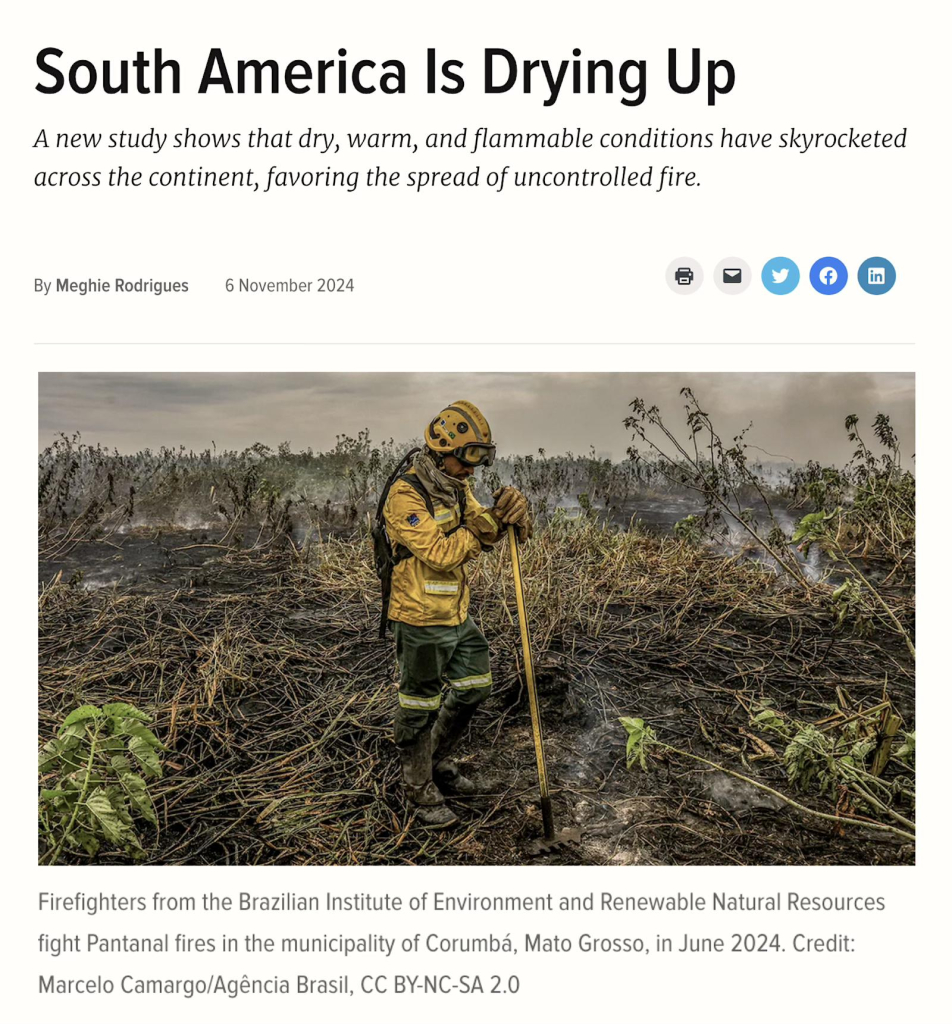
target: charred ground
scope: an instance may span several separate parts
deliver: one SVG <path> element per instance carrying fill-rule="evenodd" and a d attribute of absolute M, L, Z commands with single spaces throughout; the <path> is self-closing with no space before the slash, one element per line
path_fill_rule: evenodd
<path fill-rule="evenodd" d="M 451 832 L 416 828 L 401 794 L 390 726 L 396 700 L 391 642 L 376 639 L 376 587 L 362 539 L 327 541 L 304 556 L 288 552 L 217 554 L 201 566 L 165 565 L 126 587 L 90 591 L 60 580 L 42 591 L 40 602 L 40 736 L 48 738 L 75 704 L 126 701 L 148 710 L 165 745 L 163 778 L 152 785 L 160 826 L 142 837 L 152 863 L 530 863 L 525 848 L 540 832 L 534 762 L 507 558 L 501 553 L 487 557 L 476 573 L 474 614 L 493 646 L 494 693 L 475 719 L 463 750 L 484 792 L 456 805 L 464 824 Z M 796 722 L 825 720 L 877 705 L 886 690 L 908 729 L 913 728 L 913 664 L 901 637 L 837 624 L 828 591 L 801 591 L 760 563 L 742 562 L 673 540 L 614 530 L 593 519 L 555 518 L 526 550 L 525 569 L 557 822 L 582 827 L 582 845 L 560 855 L 561 862 L 635 864 L 897 863 L 911 861 L 911 847 L 900 839 L 802 815 L 779 800 L 723 773 L 661 753 L 651 756 L 649 770 L 627 769 L 621 715 L 645 718 L 665 742 L 767 783 L 812 806 L 848 817 L 864 814 L 845 797 L 801 793 L 787 781 L 782 744 L 752 720 L 765 705 Z M 891 595 L 910 627 L 912 609 L 908 575 Z M 884 776 L 908 771 L 896 762 Z"/>

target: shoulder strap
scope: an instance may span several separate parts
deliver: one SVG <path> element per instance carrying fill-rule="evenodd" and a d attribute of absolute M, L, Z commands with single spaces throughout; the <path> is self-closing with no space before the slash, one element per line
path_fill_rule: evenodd
<path fill-rule="evenodd" d="M 407 474 L 406 470 L 415 454 L 421 450 L 417 447 L 406 453 L 391 473 L 382 490 L 377 505 L 375 523 L 372 532 L 377 573 L 381 581 L 381 611 L 378 635 L 381 639 L 385 638 L 389 624 L 389 608 L 392 585 L 392 571 L 396 563 L 412 556 L 411 552 L 399 543 L 394 550 L 387 532 L 383 512 L 392 485 L 398 479 L 404 479 L 422 495 L 429 511 L 433 513 L 432 504 L 425 492 L 421 491 L 422 485 L 416 477 Z"/>
<path fill-rule="evenodd" d="M 417 447 L 407 452 L 397 465 L 386 482 L 379 497 L 376 513 L 376 521 L 381 524 L 383 520 L 383 511 L 390 489 L 397 478 L 404 474 L 405 470 L 415 454 L 419 452 L 421 448 Z"/>
<path fill-rule="evenodd" d="M 398 479 L 407 483 L 422 497 L 431 516 L 435 515 L 433 503 L 430 496 L 419 477 L 414 474 L 403 474 Z M 467 491 L 464 489 L 459 491 L 458 498 L 459 523 L 461 526 L 464 520 L 467 501 Z"/>
<path fill-rule="evenodd" d="M 404 473 L 398 479 L 408 484 L 421 496 L 425 503 L 427 510 L 431 516 L 435 516 L 434 506 L 431 498 L 419 477 L 414 474 Z"/>

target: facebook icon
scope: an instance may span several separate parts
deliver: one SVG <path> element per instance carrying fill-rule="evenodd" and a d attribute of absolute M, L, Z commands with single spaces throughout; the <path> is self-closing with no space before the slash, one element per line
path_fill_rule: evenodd
<path fill-rule="evenodd" d="M 843 262 L 834 257 L 825 257 L 816 261 L 811 268 L 810 275 L 810 280 L 814 289 L 821 294 L 828 295 L 836 294 L 844 288 L 847 282 L 848 276 L 847 270 Z"/>

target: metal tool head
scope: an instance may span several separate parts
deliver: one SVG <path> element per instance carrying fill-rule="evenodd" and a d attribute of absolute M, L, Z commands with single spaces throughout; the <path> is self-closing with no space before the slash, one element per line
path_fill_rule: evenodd
<path fill-rule="evenodd" d="M 530 856 L 540 856 L 559 852 L 565 848 L 578 845 L 581 841 L 581 831 L 577 829 L 563 829 L 558 834 L 548 838 L 544 837 L 531 841 L 527 849 Z"/>

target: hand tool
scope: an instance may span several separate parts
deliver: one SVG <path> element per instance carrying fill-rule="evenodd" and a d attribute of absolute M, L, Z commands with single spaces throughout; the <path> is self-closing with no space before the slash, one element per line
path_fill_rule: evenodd
<path fill-rule="evenodd" d="M 514 585 L 521 636 L 525 675 L 529 700 L 532 731 L 536 757 L 540 791 L 540 801 L 543 823 L 543 838 L 534 841 L 530 846 L 531 854 L 543 854 L 556 851 L 567 844 L 579 842 L 581 835 L 578 829 L 564 829 L 556 836 L 548 784 L 539 703 L 533 664 L 516 529 L 515 525 L 508 525 L 510 555 L 513 568 Z"/>

